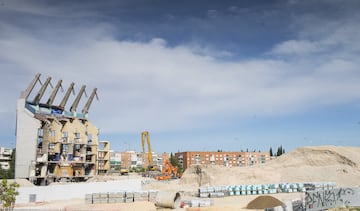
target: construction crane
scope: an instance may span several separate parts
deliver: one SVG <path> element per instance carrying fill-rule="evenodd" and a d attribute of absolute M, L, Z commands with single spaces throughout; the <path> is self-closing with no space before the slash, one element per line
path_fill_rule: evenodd
<path fill-rule="evenodd" d="M 59 80 L 53 91 L 48 100 L 46 104 L 48 105 L 52 105 L 53 102 L 60 87 L 62 88 L 62 84 L 61 86 L 62 80 Z"/>
<path fill-rule="evenodd" d="M 91 104 L 93 100 L 93 99 L 95 95 L 98 101 L 99 99 L 97 93 L 97 88 L 94 88 L 93 91 L 84 107 L 82 110 L 83 115 L 84 114 L 87 114 Z"/>
<path fill-rule="evenodd" d="M 40 101 L 45 91 L 51 80 L 51 77 L 48 77 L 46 81 L 44 83 L 39 91 L 35 97 L 33 101 L 34 104 L 39 104 Z"/>
<path fill-rule="evenodd" d="M 148 166 L 149 170 L 155 170 L 154 165 L 153 167 L 153 162 L 151 146 L 149 132 L 147 131 L 143 131 L 141 135 L 142 145 L 143 156 L 145 153 L 145 141 L 147 142 L 148 148 L 148 164 L 149 164 Z"/>
<path fill-rule="evenodd" d="M 86 85 L 83 85 L 80 90 L 70 109 L 71 112 L 75 112 L 77 108 L 78 105 L 83 93 L 85 92 Z"/>
<path fill-rule="evenodd" d="M 28 97 L 35 86 L 37 82 L 38 82 L 41 75 L 42 74 L 38 73 L 29 85 L 27 89 L 23 92 L 22 91 L 21 98 L 24 98 L 26 101 Z"/>
<path fill-rule="evenodd" d="M 73 81 L 70 85 L 70 86 L 67 91 L 59 106 L 60 108 L 64 109 L 65 106 L 72 91 L 74 95 L 75 94 L 74 87 L 74 83 Z"/>

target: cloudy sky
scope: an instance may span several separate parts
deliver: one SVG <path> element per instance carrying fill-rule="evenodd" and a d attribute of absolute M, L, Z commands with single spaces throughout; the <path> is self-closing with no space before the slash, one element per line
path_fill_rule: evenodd
<path fill-rule="evenodd" d="M 321 0 L 311 1 L 283 0 L 243 1 L 227 0 L 223 1 L 207 0 L 190 1 L 146 0 L 100 1 L 0 0 L 0 98 L 0 145 L 13 147 L 15 142 L 16 102 L 20 95 L 37 73 L 41 73 L 42 82 L 51 75 L 53 85 L 62 78 L 65 91 L 72 81 L 77 92 L 84 83 L 88 94 L 97 86 L 99 101 L 94 101 L 90 109 L 89 118 L 100 130 L 100 139 L 109 139 L 114 150 L 141 149 L 140 135 L 143 130 L 150 131 L 153 150 L 157 152 L 173 152 L 191 150 L 267 150 L 281 145 L 288 151 L 300 146 L 315 145 L 343 145 L 360 146 L 360 12 L 360 0 Z M 63 93 L 55 99 L 55 104 L 61 101 Z"/>

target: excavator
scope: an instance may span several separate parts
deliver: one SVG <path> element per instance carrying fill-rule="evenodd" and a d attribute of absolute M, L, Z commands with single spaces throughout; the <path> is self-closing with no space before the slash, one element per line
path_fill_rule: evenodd
<path fill-rule="evenodd" d="M 178 178 L 178 170 L 177 166 L 174 167 L 169 160 L 166 160 L 164 163 L 161 174 L 156 176 L 155 179 L 160 180 L 167 180 L 171 179 Z"/>

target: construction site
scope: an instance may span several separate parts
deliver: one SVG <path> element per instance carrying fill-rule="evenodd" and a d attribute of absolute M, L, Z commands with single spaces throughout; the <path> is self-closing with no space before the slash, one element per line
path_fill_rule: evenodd
<path fill-rule="evenodd" d="M 241 210 L 256 209 L 293 210 L 320 210 L 341 207 L 360 207 L 360 147 L 326 146 L 316 146 L 299 148 L 273 159 L 268 152 L 202 152 L 196 151 L 178 152 L 171 158 L 169 154 L 157 155 L 152 148 L 149 131 L 141 131 L 141 146 L 142 152 L 129 154 L 111 155 L 111 140 L 99 140 L 99 130 L 89 118 L 88 114 L 93 101 L 97 96 L 97 88 L 93 88 L 82 109 L 78 109 L 80 102 L 86 94 L 86 85 L 82 85 L 77 93 L 74 82 L 67 88 L 59 105 L 54 105 L 55 99 L 62 86 L 62 80 L 58 80 L 54 87 L 49 76 L 43 83 L 38 73 L 26 89 L 22 92 L 17 104 L 15 181 L 20 184 L 19 193 L 16 199 L 15 210 L 160 210 L 164 209 L 191 210 Z M 43 96 L 50 84 L 52 89 L 48 98 L 44 101 Z M 72 105 L 67 104 L 71 94 L 75 95 Z M 170 159 L 175 159 L 178 165 L 173 165 Z M 111 162 L 112 158 L 118 158 L 118 162 Z M 143 171 L 136 172 L 131 169 L 141 169 Z"/>

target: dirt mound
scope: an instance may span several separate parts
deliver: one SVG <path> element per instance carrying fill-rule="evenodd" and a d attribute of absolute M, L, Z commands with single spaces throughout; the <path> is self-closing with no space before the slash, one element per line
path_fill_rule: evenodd
<path fill-rule="evenodd" d="M 283 206 L 281 205 L 285 204 L 276 198 L 271 196 L 260 196 L 249 202 L 246 208 L 249 209 L 260 209 L 273 208 L 279 206 Z"/>
<path fill-rule="evenodd" d="M 270 165 L 279 165 L 282 167 L 305 166 L 323 166 L 340 165 L 344 165 L 356 168 L 358 168 L 357 162 L 358 164 L 360 161 L 360 156 L 357 154 L 360 152 L 360 148 L 356 147 L 346 147 L 324 146 L 319 147 L 307 147 L 299 148 L 291 152 L 280 157 L 273 162 L 270 162 Z"/>
<path fill-rule="evenodd" d="M 305 147 L 299 148 L 291 152 L 285 154 L 265 164 L 260 164 L 249 167 L 231 167 L 207 165 L 195 166 L 189 167 L 184 173 L 181 179 L 180 183 L 184 185 L 205 186 L 248 184 L 286 183 L 287 182 L 336 182 L 338 186 L 352 186 L 360 184 L 360 147 L 355 147 L 317 146 L 319 147 Z"/>

